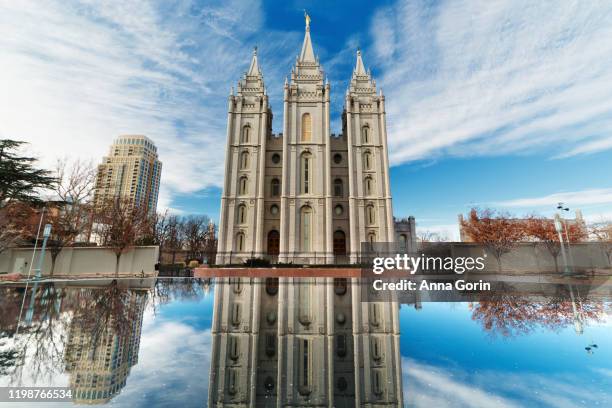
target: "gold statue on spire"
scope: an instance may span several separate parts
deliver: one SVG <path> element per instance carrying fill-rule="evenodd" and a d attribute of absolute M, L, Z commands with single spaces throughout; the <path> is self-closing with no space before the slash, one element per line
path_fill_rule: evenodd
<path fill-rule="evenodd" d="M 310 27 L 310 23 L 311 19 L 309 15 L 307 14 L 306 10 L 304 10 L 304 14 L 306 26 L 306 30 L 309 31 Z"/>

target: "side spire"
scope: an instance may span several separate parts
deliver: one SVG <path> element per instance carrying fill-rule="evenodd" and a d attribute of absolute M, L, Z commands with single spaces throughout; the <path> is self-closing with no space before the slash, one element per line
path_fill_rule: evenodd
<path fill-rule="evenodd" d="M 303 44 L 299 59 L 300 62 L 316 62 L 311 40 L 310 35 L 310 22 L 311 20 L 309 15 L 305 11 L 305 18 L 306 24 L 304 41 Z"/>
<path fill-rule="evenodd" d="M 257 47 L 254 47 L 252 59 L 247 75 L 252 76 L 259 76 L 261 73 L 258 65 L 257 52 Z"/>
<path fill-rule="evenodd" d="M 358 48 L 357 53 L 357 58 L 355 70 L 356 75 L 367 75 L 367 73 L 365 69 L 365 67 L 362 60 L 361 52 Z"/>

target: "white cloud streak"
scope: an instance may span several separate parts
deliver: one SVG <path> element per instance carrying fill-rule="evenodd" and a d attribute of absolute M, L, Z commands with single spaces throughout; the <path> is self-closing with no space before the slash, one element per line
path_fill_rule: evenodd
<path fill-rule="evenodd" d="M 538 208 L 545 207 L 550 208 L 555 206 L 560 202 L 570 206 L 582 206 L 604 204 L 612 204 L 612 188 L 603 188 L 601 189 L 592 189 L 569 192 L 563 192 L 551 194 L 545 196 L 535 197 L 519 198 L 505 201 L 495 202 L 494 205 L 503 207 L 522 208 Z"/>
<path fill-rule="evenodd" d="M 235 83 L 249 65 L 252 46 L 261 41 L 267 45 L 261 60 L 264 70 L 270 66 L 280 90 L 283 78 L 277 71 L 280 67 L 265 60 L 266 54 L 284 50 L 296 37 L 273 32 L 257 33 L 264 21 L 259 2 L 220 1 L 198 6 L 190 0 L 167 2 L 129 1 L 46 1 L 0 2 L 0 89 L 0 137 L 27 141 L 48 167 L 59 157 L 69 156 L 93 159 L 97 163 L 107 151 L 113 139 L 121 134 L 145 134 L 154 140 L 164 163 L 159 207 L 171 206 L 174 195 L 194 192 L 210 186 L 220 186 L 223 176 L 226 118 L 226 100 L 230 85 Z"/>
<path fill-rule="evenodd" d="M 386 89 L 392 163 L 396 164 L 434 156 L 472 156 L 545 151 L 552 156 L 561 157 L 597 152 L 612 147 L 612 101 L 607 90 L 612 89 L 612 26 L 612 5 L 604 1 L 583 2 L 475 1 L 457 0 L 433 5 L 424 1 L 400 1 L 395 6 L 379 10 L 372 22 L 373 47 L 379 61 L 384 63 L 380 83 Z"/>
<path fill-rule="evenodd" d="M 569 407 L 605 405 L 610 397 L 606 387 L 598 381 L 593 381 L 589 378 L 583 378 L 572 373 L 555 372 L 542 374 L 538 373 L 494 370 L 482 370 L 472 371 L 459 367 L 439 367 L 403 357 L 402 362 L 403 382 L 406 405 L 413 407 L 438 407 L 442 408 L 453 407 L 521 407 L 526 406 Z M 605 376 L 606 372 L 599 373 Z M 600 382 L 606 383 L 605 379 Z"/>

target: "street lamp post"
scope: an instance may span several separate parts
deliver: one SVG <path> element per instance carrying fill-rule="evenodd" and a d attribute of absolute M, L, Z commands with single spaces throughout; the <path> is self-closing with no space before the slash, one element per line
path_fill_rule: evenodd
<path fill-rule="evenodd" d="M 559 214 L 555 214 L 554 221 L 555 228 L 558 234 L 560 242 L 561 250 L 563 261 L 565 266 L 563 276 L 567 276 L 571 275 L 568 263 L 567 257 L 563 240 L 563 236 L 562 232 L 563 228 L 561 222 Z"/>
<path fill-rule="evenodd" d="M 573 273 L 575 265 L 572 254 L 569 233 L 569 229 L 566 220 L 560 215 L 559 215 L 562 228 L 564 229 L 565 236 L 567 244 L 568 256 L 571 267 L 571 270 Z M 569 207 L 564 206 L 563 202 L 559 202 L 557 208 L 558 210 L 563 211 L 569 212 L 570 211 Z"/>
<path fill-rule="evenodd" d="M 51 231 L 51 224 L 46 224 L 44 229 L 43 236 L 43 242 L 38 262 L 38 267 L 36 271 L 36 280 L 40 280 L 42 273 L 41 274 L 47 242 L 49 237 L 50 237 Z"/>

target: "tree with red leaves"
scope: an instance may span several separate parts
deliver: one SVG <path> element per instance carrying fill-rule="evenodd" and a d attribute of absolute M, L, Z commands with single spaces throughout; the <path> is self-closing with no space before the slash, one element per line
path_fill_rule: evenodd
<path fill-rule="evenodd" d="M 472 209 L 469 214 L 468 219 L 461 221 L 461 226 L 466 235 L 471 238 L 474 242 L 482 244 L 493 254 L 497 261 L 498 266 L 498 270 L 501 274 L 502 270 L 501 258 L 504 254 L 510 252 L 516 245 L 520 241 L 525 237 L 525 232 L 521 223 L 506 213 L 499 213 L 491 209 Z"/>

